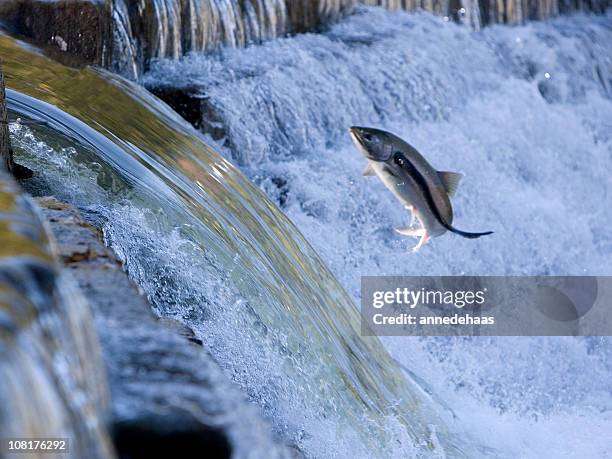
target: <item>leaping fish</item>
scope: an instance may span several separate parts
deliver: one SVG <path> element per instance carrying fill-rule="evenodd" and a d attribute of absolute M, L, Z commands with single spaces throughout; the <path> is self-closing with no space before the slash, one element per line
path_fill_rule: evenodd
<path fill-rule="evenodd" d="M 369 162 L 363 173 L 364 176 L 378 176 L 386 186 L 400 201 L 420 223 L 421 227 L 408 227 L 395 230 L 402 235 L 421 238 L 413 250 L 417 251 L 433 237 L 437 237 L 449 231 L 470 239 L 492 234 L 492 231 L 475 233 L 458 230 L 452 226 L 453 211 L 450 199 L 456 190 L 462 175 L 454 172 L 436 171 L 415 148 L 393 134 L 379 129 L 362 127 L 350 127 L 350 133 L 353 141 L 358 149 Z"/>

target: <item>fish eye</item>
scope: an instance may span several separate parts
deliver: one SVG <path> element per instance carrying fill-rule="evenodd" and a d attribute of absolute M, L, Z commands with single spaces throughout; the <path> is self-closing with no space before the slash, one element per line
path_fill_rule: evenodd
<path fill-rule="evenodd" d="M 405 159 L 402 153 L 400 152 L 396 152 L 393 159 L 394 163 L 399 166 L 404 166 L 405 162 Z"/>
<path fill-rule="evenodd" d="M 367 133 L 364 133 L 363 136 L 364 139 L 369 142 L 372 141 L 372 135 Z"/>

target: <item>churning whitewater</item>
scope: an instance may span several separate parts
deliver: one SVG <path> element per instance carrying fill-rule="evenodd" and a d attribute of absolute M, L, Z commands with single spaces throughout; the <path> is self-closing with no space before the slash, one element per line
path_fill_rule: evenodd
<path fill-rule="evenodd" d="M 478 33 L 427 14 L 391 13 L 375 9 L 363 9 L 320 34 L 307 34 L 209 56 L 193 54 L 180 61 L 159 61 L 142 81 L 149 87 L 182 86 L 197 94 L 216 140 L 209 139 L 230 161 L 222 159 L 190 126 L 140 88 L 100 70 L 70 70 L 25 49 L 6 36 L 0 37 L 4 68 L 11 81 L 10 109 L 29 122 L 10 124 L 18 160 L 38 173 L 36 192 L 52 194 L 76 205 L 103 227 L 106 240 L 125 262 L 128 272 L 146 292 L 159 315 L 176 319 L 190 326 L 222 368 L 272 424 L 278 443 L 290 443 L 309 457 L 566 457 L 595 458 L 611 456 L 608 436 L 612 428 L 612 345 L 609 339 L 540 338 L 384 339 L 385 346 L 407 369 L 402 377 L 378 341 L 359 337 L 357 303 L 360 275 L 395 274 L 609 274 L 612 185 L 608 175 L 612 165 L 612 16 L 577 16 L 517 27 L 491 27 Z M 376 126 L 396 133 L 423 152 L 436 170 L 453 170 L 466 176 L 452 201 L 456 220 L 469 223 L 465 230 L 494 229 L 495 235 L 475 240 L 448 236 L 433 240 L 417 254 L 410 253 L 413 242 L 393 232 L 405 223 L 406 212 L 392 200 L 384 185 L 361 176 L 365 161 L 350 143 L 348 126 Z M 272 448 L 266 428 L 248 410 L 235 415 L 254 424 L 249 432 L 235 430 L 231 439 L 238 455 L 249 453 L 262 458 L 287 456 L 283 447 Z M 232 406 L 237 391 L 228 389 L 222 402 Z M 229 161 L 236 163 L 261 189 L 255 188 Z M 284 215 L 266 199 L 262 190 L 282 208 Z M 345 293 L 324 265 L 328 266 L 350 296 Z M 118 411 L 130 411 L 118 400 Z"/>
<path fill-rule="evenodd" d="M 515 27 L 493 26 L 478 33 L 426 14 L 393 13 L 365 8 L 321 34 L 309 34 L 278 40 L 242 50 L 225 50 L 214 56 L 192 54 L 179 61 L 159 61 L 142 80 L 149 87 L 177 86 L 186 88 L 207 103 L 206 117 L 214 113 L 217 120 L 214 143 L 285 211 L 357 302 L 361 275 L 441 275 L 446 274 L 507 275 L 610 275 L 612 204 L 612 13 L 601 16 L 579 15 Z M 611 454 L 608 434 L 612 429 L 612 344 L 609 338 L 529 338 L 417 339 L 397 338 L 384 341 L 391 353 L 413 371 L 456 415 L 455 429 L 513 457 L 605 457 Z M 353 125 L 373 126 L 394 132 L 425 153 L 436 170 L 455 170 L 466 176 L 453 201 L 457 221 L 476 222 L 496 231 L 495 235 L 474 241 L 450 236 L 433 240 L 418 254 L 410 253 L 411 242 L 392 231 L 405 222 L 406 212 L 390 200 L 384 185 L 361 176 L 366 161 L 352 148 L 346 129 Z"/>

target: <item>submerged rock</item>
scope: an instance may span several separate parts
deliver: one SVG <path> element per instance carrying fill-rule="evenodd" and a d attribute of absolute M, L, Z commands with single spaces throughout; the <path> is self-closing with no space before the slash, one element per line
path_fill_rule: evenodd
<path fill-rule="evenodd" d="M 146 88 L 166 103 L 196 128 L 209 135 L 215 140 L 223 139 L 227 134 L 222 118 L 211 104 L 206 96 L 199 93 L 197 88 L 179 88 L 171 86 L 151 85 Z"/>

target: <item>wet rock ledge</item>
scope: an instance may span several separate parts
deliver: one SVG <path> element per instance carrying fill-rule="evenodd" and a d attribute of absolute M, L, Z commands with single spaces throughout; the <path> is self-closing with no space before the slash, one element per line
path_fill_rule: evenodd
<path fill-rule="evenodd" d="M 0 339 L 0 458 L 14 456 L 6 451 L 7 444 L 4 440 L 13 437 L 39 438 L 68 437 L 71 457 L 110 459 L 115 457 L 107 429 L 109 410 L 108 386 L 98 341 L 89 309 L 81 294 L 70 279 L 66 277 L 56 259 L 53 241 L 33 202 L 21 189 L 9 171 L 15 171 L 8 132 L 2 75 L 0 71 Z M 42 452 L 18 454 L 27 458 L 53 458 L 66 457 L 65 453 Z"/>
<path fill-rule="evenodd" d="M 112 251 L 103 244 L 99 231 L 83 219 L 77 209 L 52 197 L 43 197 L 36 200 L 57 242 L 58 254 L 70 276 L 74 279 L 92 309 L 108 372 L 113 408 L 112 432 L 120 457 L 139 458 L 152 457 L 154 452 L 168 458 L 179 450 L 191 451 L 195 457 L 231 457 L 231 447 L 223 426 L 206 423 L 201 420 L 212 416 L 206 410 L 214 408 L 204 398 L 214 396 L 208 374 L 192 367 L 202 364 L 209 367 L 212 362 L 203 362 L 201 345 L 190 330 L 173 321 L 161 320 L 154 316 L 146 299 L 129 279 Z M 192 392 L 188 397 L 178 397 L 177 390 Z"/>
<path fill-rule="evenodd" d="M 15 342 L 12 347 L 5 343 L 6 329 L 24 335 L 31 328 L 37 331 L 37 318 L 10 297 L 9 306 L 4 306 L 6 289 L 23 289 L 23 283 L 17 282 L 19 274 L 9 269 L 0 257 L 0 376 L 10 384 L 0 387 L 0 402 L 17 397 L 23 405 L 4 403 L 0 408 L 0 428 L 17 436 L 57 436 L 59 432 L 70 438 L 76 454 L 73 458 L 132 459 L 176 456 L 188 451 L 190 457 L 208 457 L 212 458 L 247 457 L 252 449 L 275 451 L 270 457 L 279 457 L 284 449 L 273 439 L 269 425 L 260 416 L 256 408 L 246 402 L 241 392 L 229 382 L 191 330 L 174 320 L 157 318 L 140 289 L 130 280 L 116 256 L 103 242 L 100 230 L 87 222 L 77 209 L 52 197 L 29 198 L 23 194 L 15 182 L 9 177 L 13 192 L 32 204 L 32 211 L 41 216 L 48 231 L 52 249 L 45 257 L 51 265 L 56 277 L 68 280 L 71 287 L 53 301 L 46 299 L 40 306 L 52 309 L 54 326 L 52 340 L 37 336 L 33 338 L 49 348 L 43 360 L 62 362 L 70 375 L 85 374 L 86 381 L 79 381 L 86 410 L 63 414 L 74 407 L 76 394 L 57 382 L 59 375 L 42 380 L 33 378 L 27 365 L 18 358 L 28 351 Z M 57 406 L 42 398 L 45 392 L 55 390 L 62 394 L 63 405 Z M 9 321 L 14 317 L 22 317 L 26 312 L 33 317 L 27 330 L 18 330 L 23 326 Z M 48 419 L 65 415 L 64 426 L 48 425 Z M 83 431 L 72 419 L 83 425 L 96 426 Z M 78 386 L 77 382 L 68 380 L 65 385 Z M 18 218 L 23 218 L 25 212 L 20 209 Z M 110 403 L 106 388 L 110 387 Z M 75 336 L 62 337 L 69 332 Z M 0 185 L 0 203 L 3 190 Z M 36 417 L 42 411 L 45 417 Z M 99 360 L 100 348 L 103 362 Z"/>

